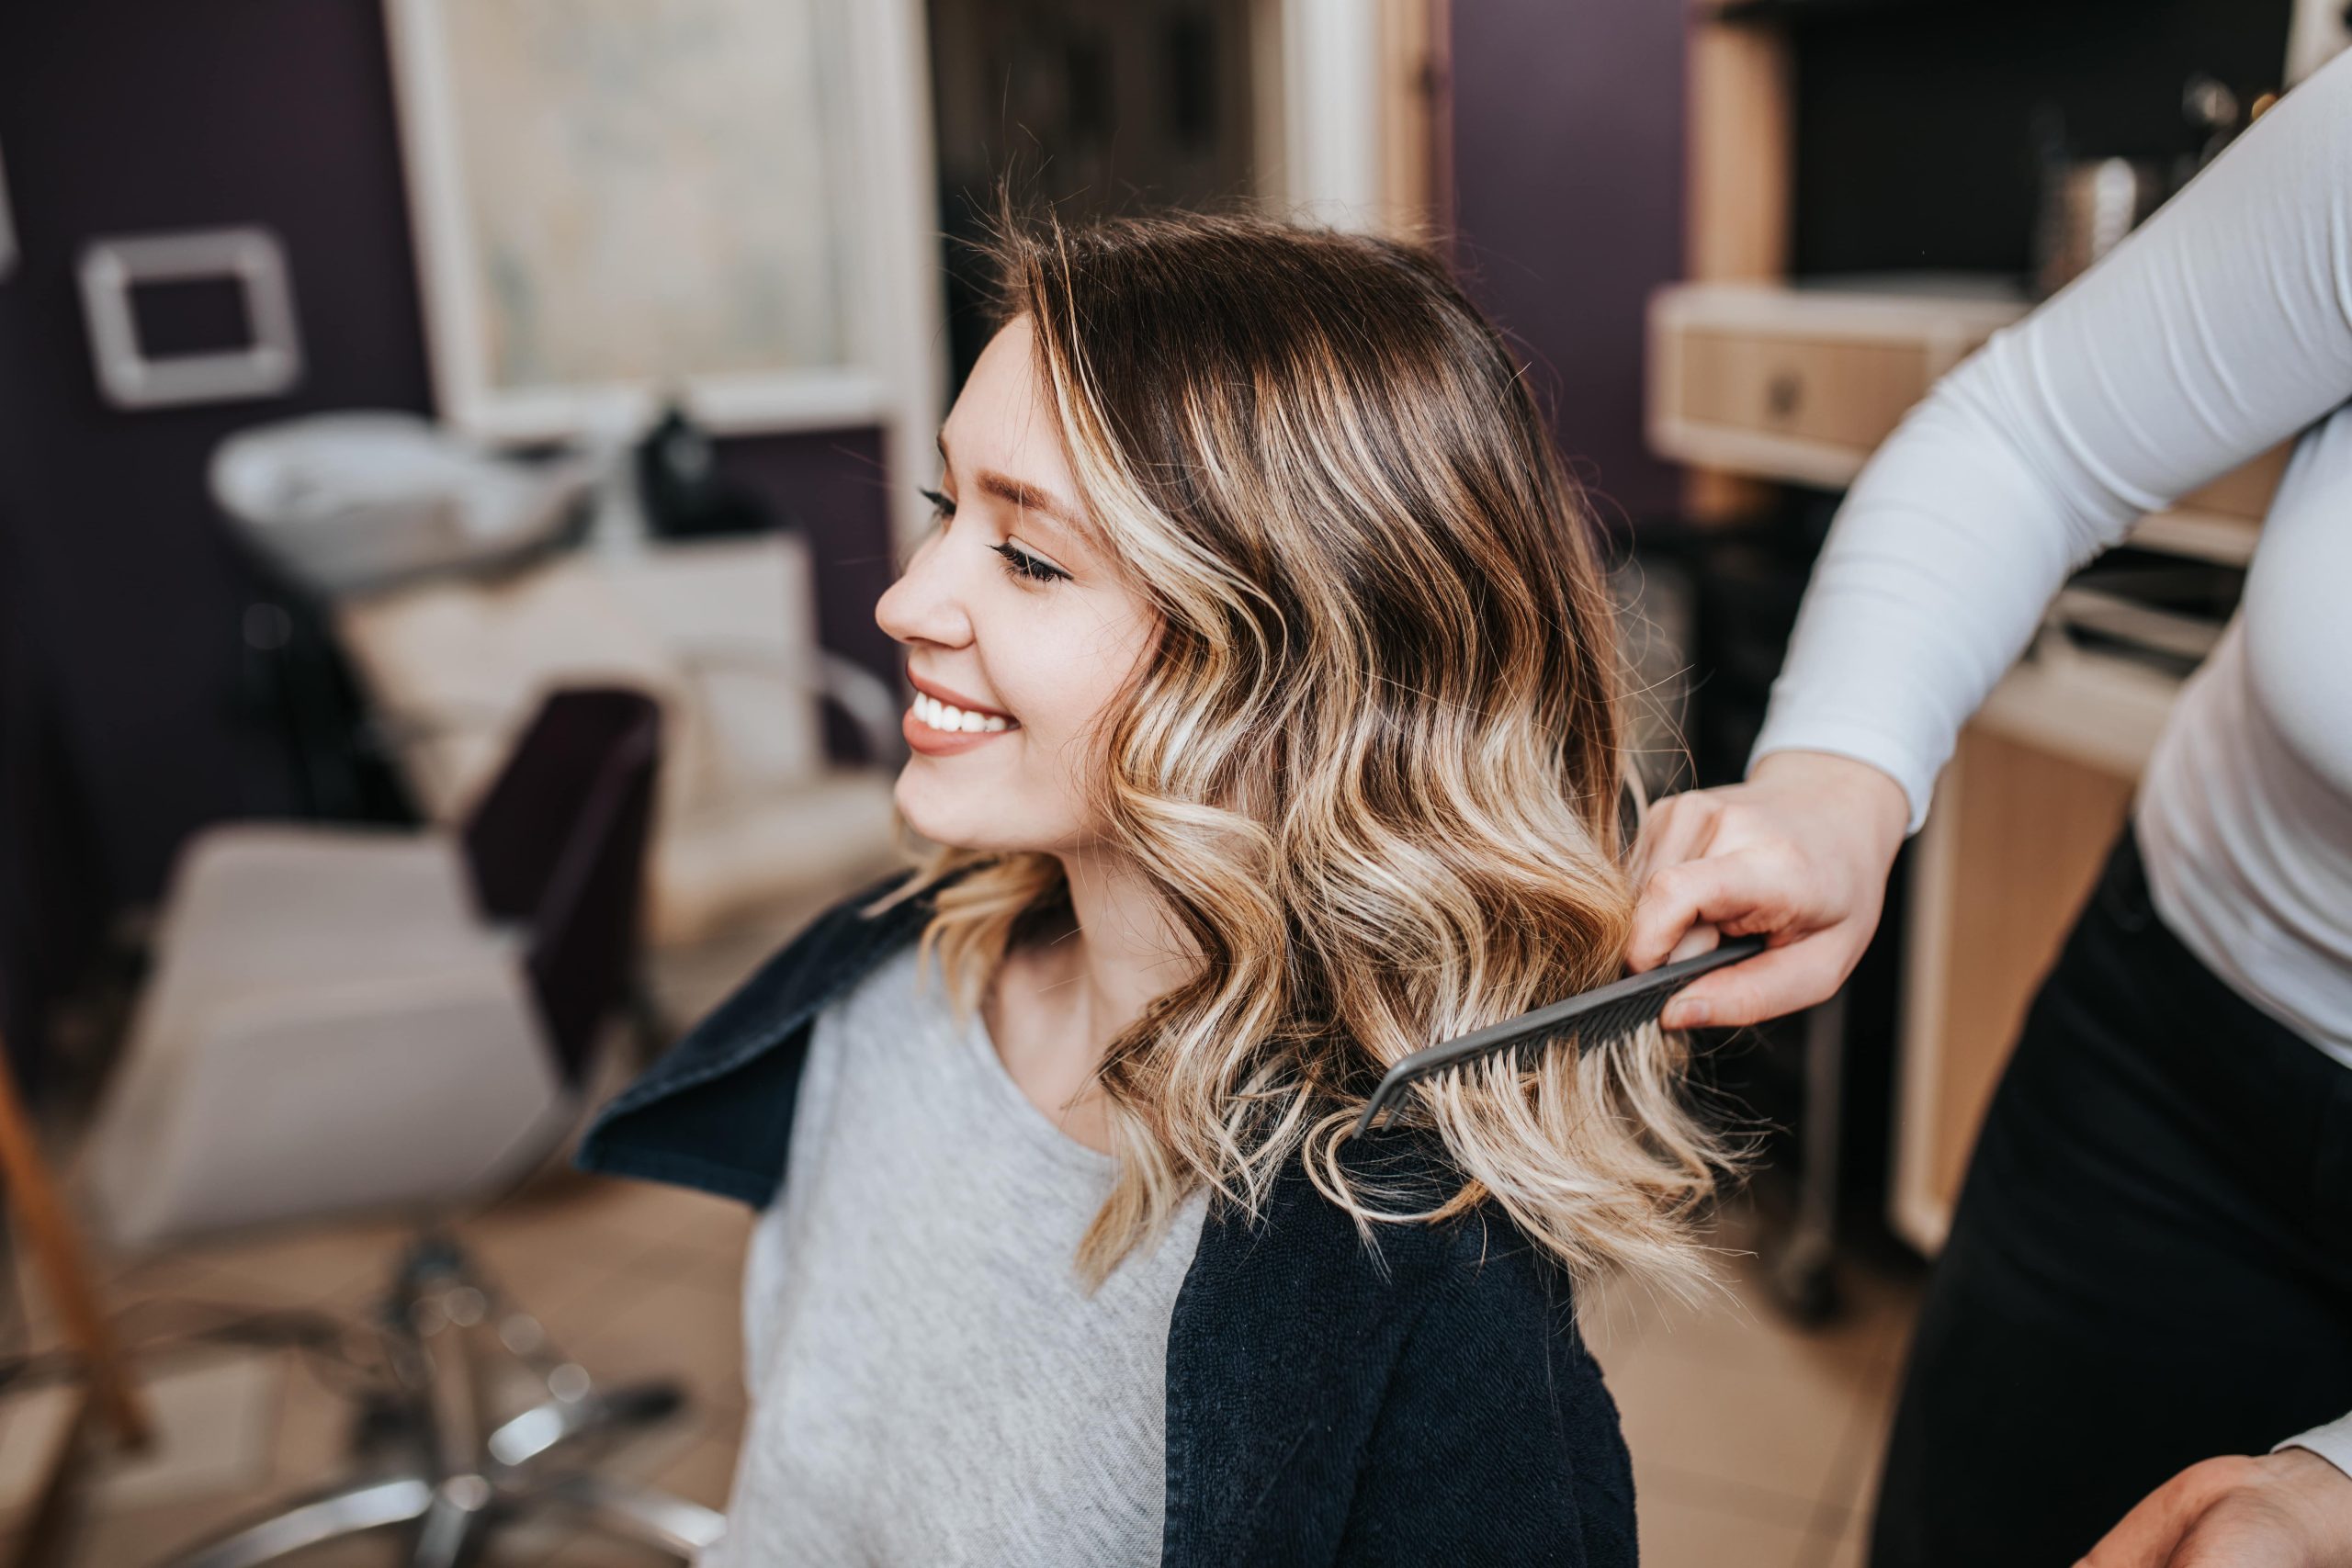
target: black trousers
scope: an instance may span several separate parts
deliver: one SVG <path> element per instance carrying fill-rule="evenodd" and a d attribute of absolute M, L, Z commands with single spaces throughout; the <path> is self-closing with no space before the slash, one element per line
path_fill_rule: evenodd
<path fill-rule="evenodd" d="M 2262 1013 L 2197 961 L 2156 917 L 2128 829 L 2035 1002 L 1988 1113 L 1917 1326 L 1876 1505 L 1872 1568 L 2071 1564 L 2147 1494 L 2189 1464 L 2222 1454 L 2255 1452 L 2352 1411 L 2352 1071 Z"/>

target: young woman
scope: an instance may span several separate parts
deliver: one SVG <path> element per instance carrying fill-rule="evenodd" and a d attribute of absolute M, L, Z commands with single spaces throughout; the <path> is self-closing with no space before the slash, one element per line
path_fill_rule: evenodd
<path fill-rule="evenodd" d="M 1665 1036 L 1483 1068 L 1423 1090 L 1394 1126 L 1359 1141 L 1346 1131 L 1385 1067 L 1410 1051 L 1613 977 L 1633 903 L 1621 866 L 1618 657 L 1589 522 L 1510 355 L 1432 258 L 1394 243 L 1234 218 L 1170 217 L 1005 235 L 1001 321 L 942 431 L 937 525 L 876 608 L 916 688 L 898 805 L 933 850 L 918 868 L 827 913 L 598 1119 L 580 1156 L 587 1167 L 689 1183 L 763 1207 L 746 1283 L 749 1417 L 724 1563 L 1632 1563 L 1633 1483 L 1613 1406 L 1577 1333 L 1570 1281 L 1609 1268 L 1685 1284 L 1696 1274 L 1686 1226 L 1710 1189 L 1713 1149 L 1676 1103 L 1679 1053 Z"/>

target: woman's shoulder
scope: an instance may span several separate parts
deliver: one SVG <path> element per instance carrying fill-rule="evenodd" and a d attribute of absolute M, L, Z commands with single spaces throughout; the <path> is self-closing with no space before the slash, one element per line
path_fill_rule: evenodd
<path fill-rule="evenodd" d="M 1560 1260 L 1520 1228 L 1496 1201 L 1486 1197 L 1448 1220 L 1421 1228 L 1422 1259 L 1412 1318 L 1385 1393 L 1382 1422 L 1365 1459 L 1364 1482 L 1374 1490 L 1409 1489 L 1416 1529 L 1477 1547 L 1470 1561 L 1571 1562 L 1587 1567 L 1634 1562 L 1634 1477 L 1616 1407 L 1579 1328 L 1576 1280 Z M 1442 1186 L 1460 1179 L 1442 1154 L 1423 1150 L 1423 1180 Z M 1429 1487 L 1423 1480 L 1433 1470 L 1476 1476 L 1476 1486 Z"/>

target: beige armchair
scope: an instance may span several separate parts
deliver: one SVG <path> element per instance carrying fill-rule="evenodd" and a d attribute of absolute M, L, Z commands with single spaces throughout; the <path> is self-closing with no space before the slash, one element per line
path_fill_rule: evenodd
<path fill-rule="evenodd" d="M 889 764 L 902 753 L 899 698 L 887 682 L 817 647 L 807 547 L 796 536 L 651 543 L 626 552 L 567 554 L 501 580 L 442 580 L 343 601 L 338 627 L 420 810 L 437 823 L 460 818 L 541 694 L 555 684 L 622 681 L 656 697 L 670 739 L 649 863 L 645 937 L 658 952 L 743 942 L 763 953 L 769 934 L 899 863 L 888 766 L 835 767 L 825 760 L 820 703 L 830 698 L 857 721 L 870 754 Z"/>

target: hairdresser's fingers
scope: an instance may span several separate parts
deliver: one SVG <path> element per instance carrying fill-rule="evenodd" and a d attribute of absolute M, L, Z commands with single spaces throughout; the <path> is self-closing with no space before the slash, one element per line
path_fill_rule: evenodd
<path fill-rule="evenodd" d="M 1629 969 L 1644 972 L 1663 961 L 1693 925 L 1705 922 L 1730 935 L 1790 929 L 1810 913 L 1793 897 L 1802 887 L 1801 871 L 1782 845 L 1770 843 L 1663 866 L 1649 877 L 1641 893 L 1624 957 Z"/>
<path fill-rule="evenodd" d="M 1657 869 L 1704 855 L 1722 818 L 1720 797 L 1713 792 L 1698 791 L 1669 796 L 1652 805 L 1638 837 L 1629 870 L 1636 887 L 1645 884 Z"/>
<path fill-rule="evenodd" d="M 1758 761 L 1747 783 L 1702 792 L 1676 812 L 1704 812 L 1704 838 L 1684 836 L 1687 826 L 1666 817 L 1636 882 L 1640 893 L 1624 953 L 1628 968 L 1642 973 L 1662 961 L 1697 923 L 1713 924 L 1727 935 L 1768 932 L 1780 948 L 1836 931 L 1839 938 L 1815 953 L 1833 956 L 1842 978 L 1874 931 L 1883 904 L 1886 874 L 1904 834 L 1908 804 L 1897 781 L 1871 765 L 1830 754 L 1784 750 Z"/>
<path fill-rule="evenodd" d="M 1851 969 L 1858 953 L 1844 927 L 1792 942 L 1701 978 L 1670 999 L 1660 1021 L 1668 1028 L 1732 1027 L 1759 1022 L 1812 1007 L 1835 993 Z"/>
<path fill-rule="evenodd" d="M 1722 933 L 1713 925 L 1700 924 L 1690 928 L 1668 953 L 1667 963 L 1677 963 L 1700 956 L 1715 949 L 1723 940 Z"/>

